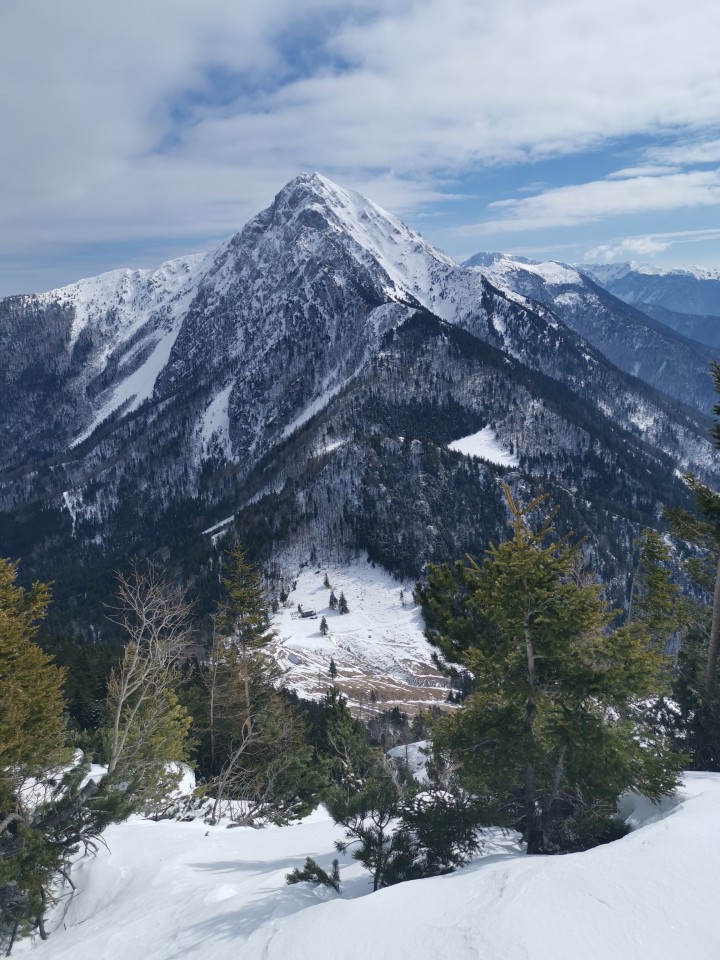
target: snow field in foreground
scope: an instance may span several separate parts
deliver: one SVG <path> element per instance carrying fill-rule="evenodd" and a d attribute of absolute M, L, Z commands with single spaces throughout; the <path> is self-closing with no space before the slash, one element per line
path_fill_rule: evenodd
<path fill-rule="evenodd" d="M 720 775 L 690 773 L 677 797 L 658 807 L 638 798 L 623 801 L 623 815 L 639 827 L 626 838 L 584 853 L 553 857 L 523 857 L 510 839 L 490 844 L 485 855 L 454 875 L 398 885 L 369 896 L 368 875 L 354 862 L 341 857 L 342 894 L 304 884 L 286 887 L 284 874 L 312 855 L 326 868 L 334 857 L 333 842 L 340 834 L 322 809 L 296 826 L 263 829 L 212 827 L 199 823 L 133 821 L 107 830 L 108 848 L 73 871 L 79 892 L 49 940 L 36 946 L 40 960 L 262 960 L 440 960 L 661 960 L 666 957 L 713 960 L 720 954 L 720 935 L 714 906 L 720 881 Z"/>

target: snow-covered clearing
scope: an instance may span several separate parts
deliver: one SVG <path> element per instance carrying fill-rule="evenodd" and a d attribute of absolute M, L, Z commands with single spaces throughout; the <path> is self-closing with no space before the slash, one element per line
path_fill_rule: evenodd
<path fill-rule="evenodd" d="M 655 960 L 666 957 L 713 960 L 720 954 L 720 933 L 714 906 L 720 883 L 720 774 L 688 774 L 676 801 L 658 808 L 642 800 L 624 803 L 624 814 L 639 828 L 622 840 L 584 853 L 555 857 L 525 857 L 511 840 L 489 843 L 484 856 L 454 875 L 398 885 L 370 895 L 369 877 L 355 862 L 341 858 L 341 894 L 304 884 L 286 887 L 284 875 L 311 855 L 327 868 L 335 855 L 332 842 L 341 834 L 321 809 L 297 826 L 258 830 L 191 823 L 134 821 L 107 830 L 108 849 L 74 869 L 78 893 L 49 940 L 34 947 L 40 960 L 304 960 L 405 960 Z"/>
<path fill-rule="evenodd" d="M 517 457 L 501 444 L 491 427 L 487 426 L 480 431 L 467 437 L 460 438 L 448 444 L 448 448 L 463 454 L 481 458 L 497 465 L 517 467 L 520 463 Z"/>
<path fill-rule="evenodd" d="M 448 683 L 431 661 L 433 649 L 424 636 L 424 625 L 420 609 L 413 601 L 413 583 L 397 581 L 380 568 L 360 559 L 343 566 L 304 567 L 299 573 L 286 603 L 274 617 L 274 626 L 280 638 L 274 652 L 286 675 L 286 684 L 303 696 L 318 697 L 332 684 L 329 670 L 331 657 L 337 668 L 335 683 L 355 708 L 368 708 L 374 690 L 378 709 L 387 709 L 398 703 L 404 708 L 445 701 L 448 691 Z M 343 592 L 350 611 L 344 615 L 328 607 L 332 588 L 337 599 Z M 323 615 L 328 625 L 327 636 L 321 635 L 320 626 Z M 323 586 L 326 573 L 331 588 Z"/>

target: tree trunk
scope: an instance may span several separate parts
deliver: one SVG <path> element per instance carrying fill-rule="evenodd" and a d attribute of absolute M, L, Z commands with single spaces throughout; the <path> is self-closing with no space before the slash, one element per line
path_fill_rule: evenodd
<path fill-rule="evenodd" d="M 716 573 L 713 602 L 712 617 L 707 660 L 707 668 L 705 686 L 705 690 L 707 697 L 711 695 L 716 677 L 720 640 L 720 559 L 719 557 Z"/>
<path fill-rule="evenodd" d="M 542 835 L 535 800 L 535 776 L 534 763 L 527 761 L 525 767 L 525 818 L 526 822 L 525 829 L 525 836 L 528 854 L 542 853 Z"/>
<path fill-rule="evenodd" d="M 542 851 L 542 836 L 536 802 L 536 788 L 534 762 L 528 759 L 525 766 L 524 786 L 525 798 L 525 836 L 528 854 L 538 853 Z M 536 707 L 534 695 L 536 681 L 535 674 L 535 659 L 533 643 L 527 616 L 525 622 L 524 636 L 527 656 L 528 680 L 530 691 L 526 704 L 525 731 L 530 742 L 534 742 L 534 724 L 536 713 Z"/>
<path fill-rule="evenodd" d="M 556 763 L 551 786 L 551 790 L 545 801 L 542 816 L 542 839 L 543 849 L 547 851 L 550 838 L 550 832 L 553 821 L 553 809 L 559 793 L 565 769 L 565 759 L 567 751 L 565 745 L 561 749 Z"/>

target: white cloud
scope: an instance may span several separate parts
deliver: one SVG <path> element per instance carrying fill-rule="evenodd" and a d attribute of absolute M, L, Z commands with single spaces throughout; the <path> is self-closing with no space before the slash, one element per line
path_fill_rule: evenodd
<path fill-rule="evenodd" d="M 720 139 L 702 139 L 698 140 L 683 140 L 671 146 L 647 150 L 648 159 L 667 164 L 687 166 L 694 165 L 720 163 Z"/>
<path fill-rule="evenodd" d="M 613 172 L 605 178 L 609 180 L 624 180 L 635 177 L 643 176 L 647 177 L 662 176 L 673 173 L 678 172 L 677 166 L 672 166 L 665 164 L 644 164 L 634 167 L 624 168 Z"/>
<path fill-rule="evenodd" d="M 516 232 L 556 227 L 568 227 L 602 220 L 614 216 L 720 205 L 720 169 L 711 171 L 696 171 L 655 176 L 640 176 L 622 180 L 602 180 L 552 189 L 533 196 L 490 203 L 491 209 L 501 214 L 500 218 L 464 228 L 458 232 Z"/>
<path fill-rule="evenodd" d="M 694 0 L 692 15 L 672 0 L 483 0 L 269 0 L 255 5 L 229 0 L 128 0 L 113 4 L 87 0 L 2 0 L 0 16 L 0 130 L 0 250 L 116 239 L 220 236 L 240 227 L 248 215 L 267 203 L 285 180 L 303 169 L 319 169 L 400 212 L 437 198 L 439 179 L 482 166 L 570 154 L 626 136 L 663 132 L 687 138 L 716 126 L 720 87 L 716 50 L 720 26 L 720 5 L 713 0 Z M 637 209 L 658 209 L 640 178 L 619 180 L 618 192 L 591 184 L 532 196 L 499 207 L 501 229 L 518 230 L 523 222 L 571 223 L 603 215 L 604 204 L 632 208 L 632 191 L 642 200 Z M 660 173 L 651 180 L 669 210 L 674 203 L 715 203 L 716 180 L 676 181 Z M 211 96 L 216 77 L 229 76 L 225 100 Z M 690 163 L 687 144 L 682 159 L 659 155 L 648 164 Z M 185 111 L 188 123 L 177 124 L 177 106 Z M 708 135 L 703 157 L 714 150 Z"/>
<path fill-rule="evenodd" d="M 588 251 L 584 258 L 586 262 L 610 263 L 624 260 L 638 256 L 642 257 L 651 256 L 666 250 L 671 246 L 670 241 L 659 241 L 651 237 L 634 237 L 632 238 L 625 238 L 617 242 L 599 245 Z"/>

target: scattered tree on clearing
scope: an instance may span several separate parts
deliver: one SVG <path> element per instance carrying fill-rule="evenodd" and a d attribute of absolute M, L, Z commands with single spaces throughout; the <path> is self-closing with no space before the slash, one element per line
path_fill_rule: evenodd
<path fill-rule="evenodd" d="M 335 663 L 334 658 L 331 657 L 330 661 L 329 670 L 329 674 L 333 682 L 337 676 L 338 671 Z"/>
<path fill-rule="evenodd" d="M 326 572 L 324 576 L 323 586 L 327 589 L 331 589 L 331 586 L 327 572 Z"/>
<path fill-rule="evenodd" d="M 322 636 L 327 636 L 329 629 L 328 624 L 325 616 L 322 616 L 319 628 L 319 630 Z"/>
<path fill-rule="evenodd" d="M 513 522 L 514 537 L 498 547 L 492 546 L 484 563 L 430 566 L 427 585 L 419 589 L 429 638 L 448 662 L 462 663 L 474 676 L 474 687 L 463 708 L 436 724 L 435 747 L 458 763 L 464 785 L 483 803 L 485 821 L 519 828 L 530 853 L 580 849 L 610 837 L 616 800 L 625 789 L 634 788 L 656 799 L 674 788 L 685 757 L 672 751 L 670 741 L 632 714 L 633 702 L 660 694 L 667 661 L 660 645 L 653 644 L 646 628 L 638 622 L 612 629 L 613 614 L 602 600 L 600 586 L 579 574 L 580 549 L 564 540 L 553 542 L 550 522 L 534 532 L 527 519 L 544 498 L 538 498 L 523 509 L 504 487 Z"/>
<path fill-rule="evenodd" d="M 338 600 L 338 610 L 340 614 L 346 614 L 350 611 L 345 596 L 342 591 Z"/>
<path fill-rule="evenodd" d="M 331 590 L 331 593 L 329 599 L 329 609 L 333 610 L 337 609 L 338 601 L 334 591 Z"/>

